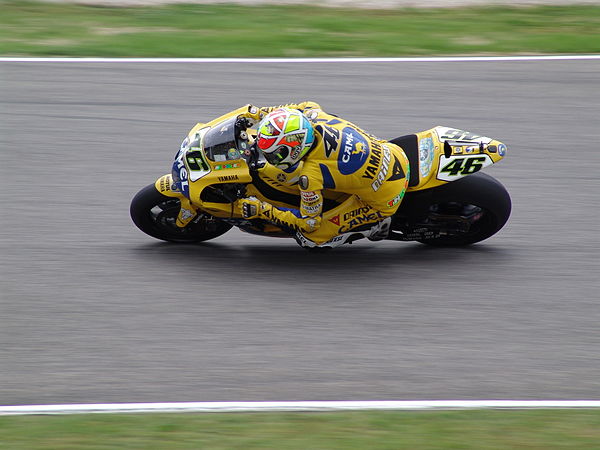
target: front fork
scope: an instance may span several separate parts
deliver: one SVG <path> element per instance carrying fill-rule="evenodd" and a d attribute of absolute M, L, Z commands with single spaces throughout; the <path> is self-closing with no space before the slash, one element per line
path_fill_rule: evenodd
<path fill-rule="evenodd" d="M 197 208 L 192 205 L 188 198 L 179 191 L 173 189 L 173 182 L 171 174 L 166 174 L 158 179 L 155 183 L 155 188 L 163 195 L 169 197 L 176 198 L 180 200 L 181 207 L 176 221 L 176 225 L 181 228 L 186 227 L 198 214 Z"/>

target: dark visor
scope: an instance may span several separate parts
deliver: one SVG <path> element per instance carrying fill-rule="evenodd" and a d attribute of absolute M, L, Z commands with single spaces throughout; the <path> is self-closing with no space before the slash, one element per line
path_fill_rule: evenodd
<path fill-rule="evenodd" d="M 289 148 L 286 146 L 279 146 L 275 151 L 271 152 L 264 152 L 264 155 L 267 161 L 272 165 L 279 165 L 289 154 Z"/>

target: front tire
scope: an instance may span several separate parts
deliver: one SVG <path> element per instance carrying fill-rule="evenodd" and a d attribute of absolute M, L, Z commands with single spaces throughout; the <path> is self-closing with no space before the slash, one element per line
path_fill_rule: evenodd
<path fill-rule="evenodd" d="M 165 196 L 158 191 L 153 183 L 138 192 L 133 199 L 130 206 L 130 214 L 133 221 L 140 230 L 153 237 L 161 240 L 180 243 L 195 243 L 213 239 L 227 232 L 232 226 L 224 222 L 206 215 L 201 215 L 183 228 L 177 227 L 175 222 L 179 213 L 181 204 L 178 198 Z"/>

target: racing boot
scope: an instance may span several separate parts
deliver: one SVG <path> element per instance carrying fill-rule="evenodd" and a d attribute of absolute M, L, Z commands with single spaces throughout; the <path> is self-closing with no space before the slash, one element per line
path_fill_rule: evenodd
<path fill-rule="evenodd" d="M 382 240 L 387 239 L 391 230 L 391 226 L 392 216 L 387 217 L 373 226 L 369 231 L 368 239 L 372 241 L 378 241 Z"/>

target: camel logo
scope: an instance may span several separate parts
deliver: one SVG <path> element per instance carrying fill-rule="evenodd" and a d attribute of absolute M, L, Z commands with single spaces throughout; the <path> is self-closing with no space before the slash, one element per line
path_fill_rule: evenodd
<path fill-rule="evenodd" d="M 368 159 L 369 151 L 369 147 L 368 142 L 365 137 L 352 127 L 345 127 L 342 131 L 341 150 L 338 157 L 338 170 L 344 175 L 348 175 L 353 173 L 360 169 Z"/>
<path fill-rule="evenodd" d="M 351 154 L 353 155 L 360 154 L 365 154 L 366 152 L 366 150 L 362 142 L 358 142 L 356 145 L 356 147 L 352 152 Z"/>

